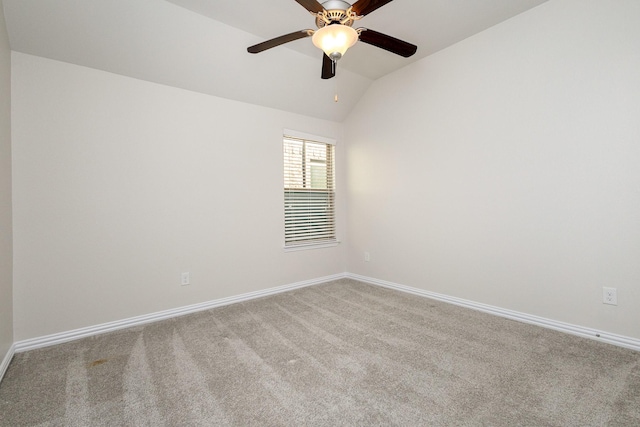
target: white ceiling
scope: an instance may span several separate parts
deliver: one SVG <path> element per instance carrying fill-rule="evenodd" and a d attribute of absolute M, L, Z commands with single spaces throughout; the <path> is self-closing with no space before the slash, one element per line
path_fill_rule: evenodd
<path fill-rule="evenodd" d="M 418 46 L 416 56 L 406 59 L 363 43 L 356 43 L 338 63 L 337 79 L 320 80 L 322 53 L 306 38 L 254 55 L 246 52 L 246 47 L 277 36 L 308 28 L 315 28 L 313 16 L 293 0 L 3 0 L 11 48 L 18 51 L 199 92 L 330 120 L 342 121 L 374 80 L 542 3 L 547 0 L 395 0 L 357 22 L 355 27 L 365 27 L 405 40 Z M 341 99 L 338 103 L 332 102 L 336 84 Z"/>

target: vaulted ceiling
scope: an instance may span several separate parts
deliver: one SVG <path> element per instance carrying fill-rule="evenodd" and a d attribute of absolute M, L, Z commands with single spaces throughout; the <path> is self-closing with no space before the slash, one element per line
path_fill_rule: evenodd
<path fill-rule="evenodd" d="M 3 0 L 11 48 L 16 51 L 40 56 L 230 99 L 336 121 L 342 121 L 374 80 L 540 4 L 547 0 L 395 0 L 362 19 L 357 24 L 407 41 L 418 46 L 417 54 L 407 59 L 363 43 L 356 43 L 338 63 L 337 77 L 330 80 L 320 80 L 322 52 L 313 46 L 310 39 L 301 39 L 255 55 L 247 53 L 246 48 L 261 41 L 298 30 L 315 28 L 313 15 L 293 0 L 236 0 L 232 1 L 212 0 Z M 336 89 L 339 94 L 339 102 L 333 102 Z"/>

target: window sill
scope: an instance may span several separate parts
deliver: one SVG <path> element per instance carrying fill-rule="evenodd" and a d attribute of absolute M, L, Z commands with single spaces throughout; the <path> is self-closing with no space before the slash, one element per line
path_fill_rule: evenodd
<path fill-rule="evenodd" d="M 306 250 L 326 248 L 338 246 L 340 243 L 340 241 L 333 241 L 331 242 L 326 242 L 314 244 L 306 244 L 287 246 L 283 247 L 285 252 L 292 252 Z"/>

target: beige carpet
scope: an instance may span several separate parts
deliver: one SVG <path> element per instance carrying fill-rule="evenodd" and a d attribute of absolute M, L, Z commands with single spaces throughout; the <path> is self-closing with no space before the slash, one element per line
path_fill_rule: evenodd
<path fill-rule="evenodd" d="M 640 426 L 640 353 L 349 280 L 342 280 L 204 312 L 16 355 L 0 385 L 0 426 L 177 426 L 181 425 L 294 426 L 400 425 L 408 426 Z"/>

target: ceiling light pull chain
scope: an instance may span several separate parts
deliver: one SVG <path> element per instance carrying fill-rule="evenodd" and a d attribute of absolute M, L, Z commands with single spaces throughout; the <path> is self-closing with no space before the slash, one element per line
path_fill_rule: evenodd
<path fill-rule="evenodd" d="M 334 61 L 336 60 L 332 61 L 332 70 L 334 75 L 335 91 L 334 98 L 334 102 L 336 102 L 337 103 L 339 99 L 338 96 L 338 81 L 336 61 Z"/>

